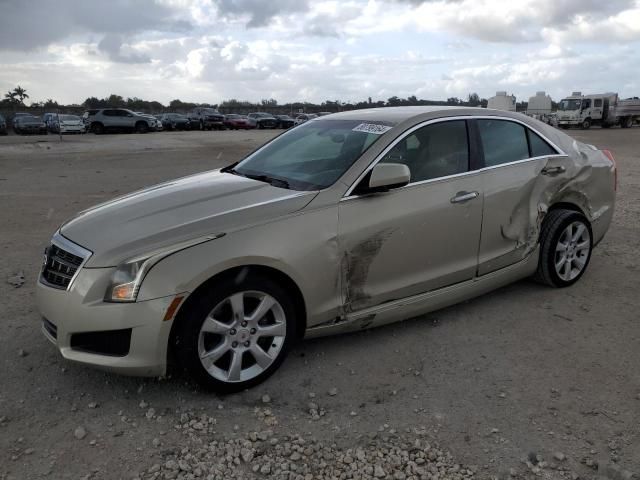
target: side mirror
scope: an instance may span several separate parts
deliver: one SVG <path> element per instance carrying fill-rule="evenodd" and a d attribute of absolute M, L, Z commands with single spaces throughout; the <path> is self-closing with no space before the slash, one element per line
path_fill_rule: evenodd
<path fill-rule="evenodd" d="M 407 165 L 395 163 L 378 163 L 372 170 L 370 174 L 367 187 L 367 192 L 377 192 L 386 191 L 390 189 L 397 188 L 407 185 L 410 181 L 411 175 L 410 170 Z"/>

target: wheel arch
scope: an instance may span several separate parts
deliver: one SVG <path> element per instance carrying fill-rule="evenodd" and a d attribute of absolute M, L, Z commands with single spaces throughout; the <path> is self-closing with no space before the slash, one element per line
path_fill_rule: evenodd
<path fill-rule="evenodd" d="M 303 338 L 306 330 L 307 322 L 307 313 L 306 304 L 302 292 L 297 284 L 289 275 L 278 269 L 268 266 L 256 264 L 250 264 L 248 265 L 236 266 L 217 273 L 200 284 L 187 298 L 180 306 L 174 318 L 169 335 L 169 343 L 167 352 L 169 363 L 174 358 L 175 336 L 178 330 L 178 328 L 190 306 L 206 289 L 219 282 L 226 281 L 238 281 L 237 279 L 253 274 L 258 274 L 263 275 L 283 285 L 286 290 L 292 294 L 292 298 L 296 311 L 296 321 L 298 322 L 297 337 Z"/>
<path fill-rule="evenodd" d="M 581 214 L 590 221 L 588 216 L 584 210 L 580 206 L 575 203 L 570 202 L 565 200 L 566 201 L 560 201 L 553 204 L 548 208 L 547 215 L 552 211 L 562 209 L 574 211 Z"/>
<path fill-rule="evenodd" d="M 585 210 L 581 206 L 576 203 L 564 199 L 561 201 L 556 202 L 549 206 L 541 223 L 538 238 L 538 242 L 542 241 L 541 240 L 542 234 L 545 229 L 548 219 L 551 218 L 549 214 L 555 211 L 562 210 L 566 210 L 575 212 L 581 214 L 586 220 L 590 227 L 592 227 L 592 220 Z"/>

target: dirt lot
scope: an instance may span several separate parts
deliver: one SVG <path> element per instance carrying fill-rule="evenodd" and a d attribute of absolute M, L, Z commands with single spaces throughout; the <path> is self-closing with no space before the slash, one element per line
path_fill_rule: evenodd
<path fill-rule="evenodd" d="M 387 463 L 408 455 L 415 478 L 461 478 L 466 477 L 621 478 L 640 471 L 640 255 L 640 128 L 616 130 L 571 131 L 577 139 L 613 150 L 618 163 L 620 184 L 614 224 L 602 244 L 595 250 L 589 270 L 579 283 L 566 290 L 554 290 L 524 281 L 469 302 L 410 321 L 371 331 L 301 343 L 271 380 L 250 391 L 222 398 L 199 391 L 183 378 L 139 379 L 111 375 L 65 362 L 40 332 L 40 319 L 34 305 L 34 291 L 44 246 L 61 222 L 79 210 L 106 199 L 160 181 L 222 166 L 236 160 L 274 134 L 268 131 L 242 132 L 199 132 L 67 137 L 0 137 L 0 281 L 0 479 L 57 478 L 229 478 L 232 468 L 237 476 L 319 478 L 413 478 L 400 472 L 392 477 Z M 353 455 L 368 465 L 345 474 L 353 448 L 365 449 Z M 23 270 L 27 283 L 16 289 L 4 280 Z M 313 448 L 303 455 L 294 450 L 300 443 L 293 435 L 302 435 Z M 291 464 L 308 453 L 307 468 L 293 475 Z M 434 448 L 436 444 L 451 453 L 451 459 Z M 421 475 L 419 465 L 427 465 L 432 469 Z"/>

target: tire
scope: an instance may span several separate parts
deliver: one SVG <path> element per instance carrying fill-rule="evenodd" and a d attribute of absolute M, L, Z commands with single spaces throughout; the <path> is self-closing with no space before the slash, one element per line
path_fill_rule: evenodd
<path fill-rule="evenodd" d="M 581 124 L 581 129 L 586 130 L 588 130 L 591 126 L 591 120 L 590 118 L 586 118 Z"/>
<path fill-rule="evenodd" d="M 551 211 L 544 220 L 540 235 L 540 254 L 538 266 L 534 279 L 538 282 L 556 288 L 562 288 L 570 286 L 579 280 L 586 270 L 590 260 L 593 247 L 593 237 L 591 227 L 587 219 L 580 213 L 569 210 L 560 209 Z"/>
<path fill-rule="evenodd" d="M 221 393 L 230 393 L 244 390 L 260 383 L 273 374 L 284 360 L 297 336 L 297 322 L 294 304 L 285 289 L 266 276 L 247 274 L 244 279 L 241 274 L 207 286 L 178 314 L 173 346 L 179 366 L 187 371 L 193 379 L 205 389 Z M 264 314 L 253 319 L 245 313 L 251 310 L 253 316 L 262 301 L 275 302 Z M 242 322 L 237 315 L 241 299 L 244 313 Z M 271 336 L 260 335 L 261 328 L 263 332 L 277 333 L 282 335 Z M 206 323 L 211 332 L 202 331 Z M 201 355 L 210 355 L 201 360 Z M 210 315 L 215 315 L 216 323 Z"/>
<path fill-rule="evenodd" d="M 147 133 L 149 131 L 149 127 L 147 123 L 143 121 L 141 121 L 135 124 L 135 131 L 138 133 L 143 134 Z"/>
<path fill-rule="evenodd" d="M 96 123 L 91 124 L 90 130 L 95 134 L 98 135 L 104 133 L 104 128 L 103 124 L 99 123 L 96 122 Z"/>
<path fill-rule="evenodd" d="M 630 117 L 625 117 L 621 123 L 622 128 L 631 128 L 633 125 L 633 117 L 629 116 Z"/>

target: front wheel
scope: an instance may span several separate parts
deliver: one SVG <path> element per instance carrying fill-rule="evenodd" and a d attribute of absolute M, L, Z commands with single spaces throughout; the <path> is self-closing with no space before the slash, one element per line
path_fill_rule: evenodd
<path fill-rule="evenodd" d="M 240 391 L 262 382 L 275 372 L 286 356 L 296 337 L 297 324 L 294 304 L 284 288 L 267 277 L 249 274 L 243 278 L 217 283 L 199 294 L 179 315 L 174 345 L 179 363 L 201 385 L 207 389 L 223 393 Z"/>
<path fill-rule="evenodd" d="M 584 120 L 581 125 L 581 129 L 586 130 L 588 130 L 591 126 L 591 120 L 588 118 Z"/>
<path fill-rule="evenodd" d="M 540 236 L 540 257 L 537 271 L 534 278 L 539 282 L 554 287 L 560 288 L 569 286 L 578 281 L 585 271 L 589 263 L 593 245 L 591 226 L 588 221 L 582 214 L 568 210 L 555 210 L 548 213 L 544 221 Z"/>

